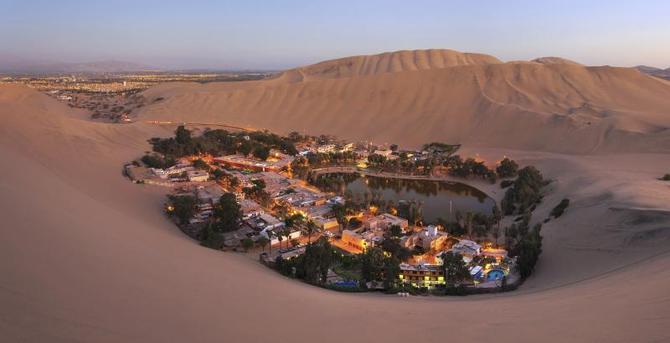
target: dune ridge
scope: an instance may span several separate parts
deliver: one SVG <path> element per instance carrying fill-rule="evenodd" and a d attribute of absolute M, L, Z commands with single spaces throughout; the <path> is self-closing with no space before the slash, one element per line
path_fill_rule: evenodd
<path fill-rule="evenodd" d="M 138 113 L 138 120 L 163 120 L 169 118 L 185 121 L 216 122 L 287 132 L 293 130 L 315 134 L 326 133 L 349 139 L 370 139 L 377 143 L 392 142 L 413 146 L 436 140 L 482 147 L 496 147 L 569 153 L 670 151 L 670 82 L 650 77 L 630 68 L 588 67 L 570 63 L 500 62 L 494 59 L 478 58 L 460 63 L 462 55 L 452 58 L 457 63 L 428 65 L 423 68 L 392 68 L 392 56 L 404 56 L 413 61 L 413 56 L 430 56 L 431 52 L 421 51 L 336 60 L 288 71 L 274 79 L 254 82 L 197 85 L 191 84 L 166 84 L 146 91 L 144 95 L 150 98 L 163 97 L 167 100 L 147 107 Z M 381 73 L 375 68 L 367 61 L 386 61 Z"/>
<path fill-rule="evenodd" d="M 457 66 L 472 65 L 498 64 L 502 62 L 493 56 L 473 53 L 462 53 L 454 50 L 442 49 L 431 49 L 427 50 L 404 50 L 373 55 L 363 55 L 325 61 L 311 65 L 288 70 L 280 74 L 279 79 L 295 82 L 316 79 L 322 79 L 346 77 L 375 75 L 405 71 L 410 71 L 440 69 Z"/>

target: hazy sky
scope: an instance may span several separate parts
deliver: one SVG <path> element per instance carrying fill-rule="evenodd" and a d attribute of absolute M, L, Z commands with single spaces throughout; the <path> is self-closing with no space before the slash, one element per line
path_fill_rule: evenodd
<path fill-rule="evenodd" d="M 670 67 L 670 1 L 546 1 L 542 0 L 524 1 L 409 1 L 314 1 L 242 1 L 140 1 L 0 0 L 0 54 L 32 60 L 49 60 L 65 62 L 79 62 L 115 59 L 164 67 L 195 68 L 283 68 L 339 57 L 404 49 L 443 48 L 491 54 L 504 60 L 527 59 L 543 56 L 560 56 L 588 64 L 607 64 L 625 66 L 641 64 Z"/>

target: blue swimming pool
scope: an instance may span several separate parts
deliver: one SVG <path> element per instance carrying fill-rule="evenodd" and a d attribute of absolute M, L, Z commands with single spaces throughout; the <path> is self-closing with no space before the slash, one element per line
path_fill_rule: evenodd
<path fill-rule="evenodd" d="M 494 269 L 490 271 L 489 271 L 487 275 L 487 281 L 493 281 L 502 279 L 505 275 L 504 271 L 503 271 L 499 269 Z"/>

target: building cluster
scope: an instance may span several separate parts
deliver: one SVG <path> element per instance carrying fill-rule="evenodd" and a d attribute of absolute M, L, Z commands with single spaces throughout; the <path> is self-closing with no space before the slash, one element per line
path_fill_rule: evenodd
<path fill-rule="evenodd" d="M 259 172 L 271 171 L 278 172 L 287 168 L 294 159 L 290 156 L 275 150 L 271 150 L 268 158 L 264 162 L 255 158 L 237 154 L 213 158 L 213 161 L 229 167 Z"/>
<path fill-rule="evenodd" d="M 332 204 L 345 202 L 342 197 L 326 193 L 308 185 L 303 181 L 288 177 L 282 170 L 286 170 L 293 157 L 272 150 L 267 160 L 261 161 L 253 157 L 238 155 L 204 158 L 211 171 L 218 169 L 225 179 L 235 178 L 239 182 L 236 187 L 213 179 L 214 173 L 195 168 L 192 162 L 196 157 L 182 158 L 173 166 L 164 169 L 144 167 L 138 163 L 126 165 L 126 173 L 134 182 L 171 187 L 174 195 L 193 195 L 198 202 L 196 214 L 190 219 L 189 224 L 193 226 L 203 225 L 212 217 L 214 208 L 223 194 L 227 192 L 234 193 L 241 209 L 242 217 L 238 230 L 224 233 L 224 247 L 238 247 L 243 239 L 249 238 L 256 242 L 261 236 L 269 240 L 270 245 L 279 245 L 282 241 L 289 247 L 289 242 L 305 237 L 305 227 L 287 228 L 281 217 L 290 214 L 299 213 L 316 224 L 319 232 L 336 231 L 340 228 L 332 213 Z M 254 187 L 257 181 L 262 181 L 264 187 L 263 191 L 268 194 L 269 202 L 263 206 L 246 195 L 242 190 Z M 284 213 L 279 215 L 277 208 L 283 209 Z"/>
<path fill-rule="evenodd" d="M 450 237 L 445 233 L 440 234 L 432 234 L 434 238 L 430 242 L 438 242 L 436 246 L 431 246 L 427 253 L 413 258 L 409 261 L 400 264 L 400 281 L 418 287 L 432 288 L 446 283 L 443 262 L 444 254 L 449 253 L 456 254 L 462 258 L 470 275 L 473 286 L 494 288 L 499 286 L 503 278 L 513 278 L 517 276 L 511 274 L 515 261 L 509 258 L 505 249 L 485 247 L 471 240 Z M 433 231 L 433 229 L 426 230 Z"/>
<path fill-rule="evenodd" d="M 430 288 L 445 284 L 443 261 L 443 253 L 454 253 L 461 257 L 469 272 L 474 284 L 480 287 L 498 287 L 504 277 L 509 277 L 514 261 L 507 256 L 507 251 L 503 249 L 494 249 L 490 245 L 484 246 L 471 240 L 453 237 L 438 227 L 433 225 L 422 227 L 410 227 L 405 219 L 386 213 L 378 215 L 365 215 L 361 217 L 362 225 L 356 230 L 343 230 L 340 238 L 333 238 L 334 245 L 341 249 L 355 254 L 364 252 L 368 249 L 381 245 L 392 226 L 398 226 L 401 230 L 400 244 L 414 253 L 413 257 L 400 264 L 400 281 L 418 287 Z"/>
<path fill-rule="evenodd" d="M 290 167 L 293 157 L 271 150 L 268 158 L 263 161 L 251 156 L 235 155 L 201 158 L 209 167 L 209 172 L 192 166 L 197 157 L 183 158 L 175 165 L 165 169 L 147 168 L 137 164 L 129 164 L 126 168 L 127 173 L 134 181 L 172 187 L 176 189 L 175 193 L 193 195 L 197 201 L 197 211 L 188 224 L 194 227 L 201 227 L 211 219 L 219 199 L 226 193 L 234 193 L 242 213 L 237 230 L 223 233 L 224 246 L 232 248 L 240 246 L 245 239 L 256 242 L 262 237 L 269 241 L 271 254 L 264 257 L 268 262 L 281 255 L 285 259 L 298 256 L 305 251 L 306 236 L 315 239 L 320 236 L 328 237 L 332 245 L 346 253 L 359 254 L 379 246 L 390 236 L 399 238 L 400 245 L 412 252 L 412 257 L 400 264 L 400 281 L 418 287 L 433 287 L 445 284 L 443 260 L 446 253 L 454 253 L 462 258 L 475 284 L 485 287 L 499 284 L 502 279 L 509 276 L 515 261 L 509 258 L 506 250 L 493 248 L 488 244 L 482 245 L 471 240 L 451 236 L 440 227 L 432 225 L 421 227 L 410 226 L 408 220 L 390 213 L 377 213 L 376 208 L 347 214 L 348 219 L 355 219 L 360 223 L 352 228 L 342 228 L 335 217 L 333 206 L 346 204 L 343 197 L 322 191 L 311 186 L 304 181 L 290 177 Z M 351 151 L 359 153 L 355 144 L 337 144 L 323 143 L 297 146 L 300 154 Z M 308 227 L 306 223 L 287 227 L 285 219 L 299 213 L 315 225 Z M 378 150 L 372 152 L 390 158 L 398 155 L 398 151 L 388 149 Z M 265 195 L 261 200 L 249 191 L 260 184 Z M 401 151 L 411 157 L 424 158 L 424 152 Z M 233 186 L 232 179 L 238 180 Z"/>

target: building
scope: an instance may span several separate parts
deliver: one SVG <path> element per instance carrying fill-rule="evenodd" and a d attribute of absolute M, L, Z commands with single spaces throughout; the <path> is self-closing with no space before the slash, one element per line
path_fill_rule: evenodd
<path fill-rule="evenodd" d="M 401 229 L 405 230 L 409 227 L 409 223 L 406 219 L 392 215 L 388 213 L 384 213 L 375 217 L 368 219 L 366 223 L 366 227 L 371 230 L 386 230 L 395 225 L 399 225 Z"/>
<path fill-rule="evenodd" d="M 164 169 L 153 168 L 151 169 L 154 174 L 162 179 L 166 179 L 172 176 L 179 175 L 195 169 L 195 168 L 187 164 L 177 164 L 177 165 Z"/>
<path fill-rule="evenodd" d="M 281 235 L 281 241 L 279 235 L 278 230 L 275 230 L 266 228 L 260 232 L 260 235 L 266 238 L 270 241 L 270 245 L 275 245 L 280 243 L 280 242 L 288 240 L 289 241 L 300 238 L 301 234 L 301 231 L 296 229 L 289 232 L 288 236 Z"/>
<path fill-rule="evenodd" d="M 481 252 L 482 256 L 494 258 L 497 262 L 500 262 L 504 260 L 508 257 L 508 252 L 504 249 L 486 248 L 481 250 Z"/>
<path fill-rule="evenodd" d="M 196 187 L 196 197 L 198 201 L 202 203 L 206 203 L 217 204 L 220 200 L 224 193 L 222 189 L 216 184 L 210 184 L 212 185 L 200 186 Z"/>
<path fill-rule="evenodd" d="M 383 156 L 387 158 L 390 158 L 393 153 L 393 151 L 389 149 L 385 149 L 387 150 L 375 150 L 373 154 L 379 155 Z"/>
<path fill-rule="evenodd" d="M 341 239 L 343 243 L 362 251 L 365 251 L 368 246 L 367 241 L 363 237 L 363 236 L 351 230 L 343 230 Z"/>
<path fill-rule="evenodd" d="M 442 251 L 448 246 L 448 233 L 438 231 L 436 226 L 430 225 L 419 232 L 403 238 L 402 243 L 406 248 L 412 249 L 419 247 L 425 251 Z"/>
<path fill-rule="evenodd" d="M 282 228 L 285 226 L 284 222 L 265 212 L 261 211 L 260 213 L 254 216 L 248 216 L 243 221 L 246 225 L 257 232 L 260 232 L 267 229 L 270 230 L 277 230 Z"/>
<path fill-rule="evenodd" d="M 318 146 L 316 150 L 319 153 L 330 153 L 335 152 L 336 148 L 335 144 L 327 144 L 319 146 Z"/>
<path fill-rule="evenodd" d="M 330 205 L 334 205 L 336 204 L 343 205 L 345 204 L 345 200 L 344 197 L 340 196 L 335 196 L 327 200 L 327 203 Z"/>
<path fill-rule="evenodd" d="M 480 245 L 473 241 L 464 239 L 453 245 L 451 251 L 458 254 L 462 255 L 465 262 L 470 262 L 474 256 L 477 256 L 481 254 L 481 245 Z"/>
<path fill-rule="evenodd" d="M 209 173 L 203 170 L 191 170 L 187 171 L 187 177 L 189 181 L 194 182 L 203 182 L 208 181 L 209 177 Z"/>
<path fill-rule="evenodd" d="M 270 158 L 266 161 L 261 161 L 257 159 L 249 158 L 245 156 L 235 154 L 237 155 L 231 155 L 219 157 L 215 157 L 213 161 L 236 168 L 246 169 L 263 172 L 268 171 L 279 171 L 289 165 L 292 160 L 292 157 L 285 155 L 279 155 L 280 158 L 274 157 Z"/>
<path fill-rule="evenodd" d="M 400 271 L 399 278 L 401 282 L 410 284 L 416 287 L 424 287 L 431 288 L 436 286 L 445 284 L 444 275 L 441 265 L 423 264 L 414 265 L 405 263 L 400 263 Z"/>
<path fill-rule="evenodd" d="M 316 224 L 318 226 L 325 231 L 333 231 L 331 232 L 339 231 L 339 224 L 335 218 L 325 218 L 318 216 L 320 217 L 314 217 L 312 218 L 313 220 Z"/>
<path fill-rule="evenodd" d="M 353 151 L 355 147 L 354 143 L 347 143 L 341 147 L 340 152 L 344 152 Z"/>
<path fill-rule="evenodd" d="M 263 209 L 259 204 L 252 200 L 247 199 L 243 199 L 239 201 L 239 203 L 243 214 L 242 219 L 247 220 L 252 218 L 259 217 L 263 213 Z"/>
<path fill-rule="evenodd" d="M 318 193 L 302 187 L 294 187 L 292 192 L 275 197 L 275 201 L 286 204 L 294 208 L 302 208 L 307 207 L 318 206 L 322 205 L 326 203 L 326 198 L 325 194 L 318 192 Z"/>

